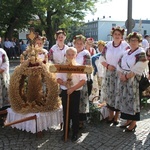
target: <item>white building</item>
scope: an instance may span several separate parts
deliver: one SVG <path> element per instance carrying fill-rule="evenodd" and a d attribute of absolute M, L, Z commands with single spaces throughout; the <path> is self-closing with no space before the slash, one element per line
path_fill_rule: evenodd
<path fill-rule="evenodd" d="M 95 41 L 102 40 L 107 41 L 111 40 L 110 32 L 112 28 L 112 27 L 119 26 L 124 28 L 125 29 L 126 29 L 125 25 L 125 21 L 115 20 L 110 17 L 108 18 L 102 17 L 104 18 L 100 19 L 99 18 L 96 20 L 91 21 L 84 24 L 83 31 L 84 29 L 84 35 L 87 37 L 93 37 Z M 135 31 L 141 33 L 143 35 L 147 34 L 150 35 L 150 20 L 134 20 L 135 22 L 135 28 L 134 26 L 133 31 Z"/>

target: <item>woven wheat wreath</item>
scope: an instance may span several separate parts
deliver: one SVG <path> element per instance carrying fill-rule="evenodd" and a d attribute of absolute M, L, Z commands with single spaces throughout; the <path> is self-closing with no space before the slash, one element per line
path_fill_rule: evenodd
<path fill-rule="evenodd" d="M 59 96 L 59 90 L 58 85 L 56 81 L 55 74 L 49 72 L 49 65 L 47 62 L 47 57 L 45 54 L 45 59 L 46 60 L 42 61 L 37 56 L 40 50 L 41 53 L 43 49 L 39 49 L 39 47 L 29 46 L 27 50 L 20 56 L 21 60 L 21 64 L 20 65 L 16 67 L 10 79 L 9 94 L 10 101 L 11 107 L 15 112 L 20 113 L 25 113 L 23 114 L 29 113 L 46 112 L 53 111 L 59 108 L 61 104 L 61 102 Z M 23 59 L 27 57 L 27 61 Z"/>

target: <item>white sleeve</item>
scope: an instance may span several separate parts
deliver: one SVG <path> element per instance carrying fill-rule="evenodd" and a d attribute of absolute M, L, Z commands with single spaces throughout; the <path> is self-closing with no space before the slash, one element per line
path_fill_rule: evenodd
<path fill-rule="evenodd" d="M 87 77 L 86 74 L 80 74 L 80 80 L 84 80 L 87 81 Z"/>
<path fill-rule="evenodd" d="M 105 67 L 101 64 L 99 59 L 98 58 L 95 62 L 96 67 L 97 65 L 98 75 L 100 77 L 104 77 L 106 73 L 106 67 Z"/>
<path fill-rule="evenodd" d="M 105 60 L 104 56 L 100 55 L 99 60 L 100 63 L 105 62 L 106 62 L 106 58 Z"/>
<path fill-rule="evenodd" d="M 147 70 L 148 62 L 149 61 L 142 62 L 140 61 L 136 63 L 131 69 L 131 71 L 135 73 L 136 74 L 142 75 L 143 72 L 146 68 Z"/>

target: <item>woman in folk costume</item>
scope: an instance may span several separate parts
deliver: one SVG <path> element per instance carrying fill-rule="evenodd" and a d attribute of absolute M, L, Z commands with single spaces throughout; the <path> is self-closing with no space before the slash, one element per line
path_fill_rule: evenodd
<path fill-rule="evenodd" d="M 46 42 L 46 37 L 43 37 L 38 35 L 36 39 L 35 40 L 35 45 L 37 45 L 43 49 L 41 50 L 45 51 L 43 53 L 39 53 L 38 57 L 43 61 L 45 60 L 45 55 L 48 55 L 48 51 L 42 47 L 44 47 L 45 40 Z"/>
<path fill-rule="evenodd" d="M 140 44 L 142 40 L 142 36 L 139 34 L 135 32 L 128 34 L 128 41 L 130 45 L 131 48 L 123 54 L 123 55 L 118 63 L 117 69 L 118 75 L 118 89 L 117 87 L 118 104 L 120 104 L 121 118 L 127 120 L 127 122 L 123 125 L 119 127 L 124 128 L 126 128 L 124 132 L 128 132 L 135 131 L 136 125 L 136 121 L 140 120 L 140 108 L 139 89 L 139 81 L 144 70 L 147 69 L 148 65 L 148 63 L 145 50 L 141 47 L 138 45 Z M 125 127 L 129 126 L 128 128 Z"/>
<path fill-rule="evenodd" d="M 112 28 L 111 33 L 113 40 L 113 41 L 108 42 L 102 53 L 102 54 L 99 59 L 101 64 L 105 67 L 106 71 L 105 77 L 103 78 L 102 82 L 101 97 L 101 101 L 106 101 L 107 105 L 109 109 L 109 117 L 107 122 L 110 123 L 114 123 L 112 124 L 116 125 L 118 124 L 119 110 L 115 108 L 116 103 L 115 98 L 116 100 L 115 88 L 116 90 L 116 70 L 117 64 L 119 60 L 122 55 L 129 47 L 128 43 L 127 42 L 123 40 L 124 30 L 123 28 L 119 27 L 114 27 L 116 28 Z"/>
<path fill-rule="evenodd" d="M 93 46 L 94 46 L 94 40 L 91 36 L 90 38 L 87 38 L 86 41 L 85 45 L 85 49 L 89 51 L 89 52 L 92 57 L 95 53 L 96 55 L 96 51 Z"/>
<path fill-rule="evenodd" d="M 0 49 L 0 108 L 4 108 L 5 107 L 10 106 L 8 96 L 8 89 L 10 76 L 9 75 L 9 62 L 8 57 L 5 51 L 1 48 Z"/>
<path fill-rule="evenodd" d="M 56 44 L 52 46 L 50 50 L 49 51 L 49 59 L 52 63 L 57 64 L 61 64 L 65 62 L 65 56 L 66 50 L 68 47 L 64 42 L 66 38 L 66 33 L 62 30 L 58 30 L 55 34 Z"/>
<path fill-rule="evenodd" d="M 76 35 L 73 40 L 74 47 L 77 49 L 77 53 L 76 62 L 80 64 L 81 65 L 91 65 L 91 60 L 90 56 L 91 58 L 89 51 L 84 48 L 85 47 L 85 43 L 86 39 L 83 35 Z M 89 113 L 89 102 L 90 88 L 89 90 L 90 86 L 88 89 L 87 83 L 83 86 L 83 90 L 82 88 L 81 92 L 80 105 L 79 110 L 80 114 L 79 115 L 80 123 L 79 128 L 83 128 L 83 123 L 86 119 L 86 114 Z M 91 77 L 90 75 L 86 75 L 88 76 L 88 77 L 89 82 Z"/>

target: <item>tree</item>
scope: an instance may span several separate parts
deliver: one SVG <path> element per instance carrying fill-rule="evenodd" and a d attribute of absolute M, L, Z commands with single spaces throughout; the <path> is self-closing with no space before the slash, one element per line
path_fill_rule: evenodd
<path fill-rule="evenodd" d="M 96 0 L 37 0 L 1 0 L 0 10 L 0 30 L 4 32 L 5 32 L 5 37 L 11 38 L 13 36 L 14 30 L 14 29 L 18 30 L 32 26 L 36 28 L 40 33 L 44 30 L 50 43 L 50 45 L 54 44 L 55 40 L 54 39 L 54 34 L 59 28 L 63 28 L 67 31 L 69 31 L 70 26 L 74 26 L 74 25 L 78 26 L 83 19 L 85 15 L 86 11 L 90 11 L 94 12 L 95 11 L 94 7 L 94 3 L 98 1 Z M 35 15 L 39 16 L 39 20 L 35 19 Z"/>
<path fill-rule="evenodd" d="M 54 44 L 55 40 L 54 39 L 54 34 L 59 28 L 63 28 L 67 31 L 71 25 L 72 27 L 73 25 L 72 23 L 76 22 L 80 22 L 84 18 L 85 14 L 86 11 L 90 11 L 94 12 L 94 2 L 98 1 L 96 0 L 56 0 L 40 0 L 38 4 L 37 5 L 39 12 L 38 10 L 38 15 L 41 21 L 42 26 L 45 27 L 45 31 L 47 35 L 48 40 L 50 41 L 50 45 Z M 45 7 L 40 7 L 43 6 Z"/>
<path fill-rule="evenodd" d="M 0 15 L 0 30 L 4 32 L 5 32 L 5 37 L 11 38 L 13 36 L 14 30 L 15 29 L 19 30 L 17 29 L 26 28 L 28 25 L 28 23 L 31 19 L 35 13 L 34 13 L 36 9 L 34 9 L 33 5 L 32 0 L 1 0 L 0 10 L 1 8 Z"/>

